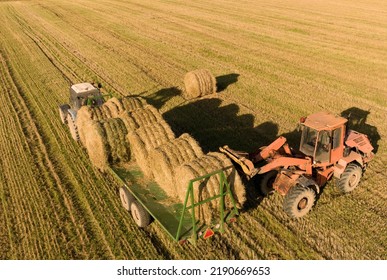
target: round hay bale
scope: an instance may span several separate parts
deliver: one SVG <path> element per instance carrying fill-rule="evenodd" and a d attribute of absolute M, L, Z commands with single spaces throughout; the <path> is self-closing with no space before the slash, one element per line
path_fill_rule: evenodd
<path fill-rule="evenodd" d="M 138 165 L 142 170 L 146 176 L 151 177 L 152 175 L 151 169 L 148 160 L 148 155 L 150 151 L 163 144 L 175 138 L 175 136 L 169 125 L 163 120 L 159 122 L 155 123 L 141 127 L 139 129 L 129 132 L 127 136 L 129 142 L 132 150 L 133 155 Z"/>
<path fill-rule="evenodd" d="M 159 111 L 154 107 L 151 105 L 147 105 L 143 107 L 135 109 L 131 111 L 124 111 L 120 116 L 120 117 L 124 122 L 128 129 L 129 130 L 133 130 L 143 126 L 149 125 L 160 121 L 164 119 L 163 118 Z"/>
<path fill-rule="evenodd" d="M 110 113 L 111 117 L 116 118 L 124 111 L 124 108 L 122 103 L 121 100 L 117 99 L 116 97 L 112 97 L 103 104 L 102 107 L 103 107 L 110 111 Z"/>
<path fill-rule="evenodd" d="M 76 123 L 81 143 L 85 146 L 85 140 L 84 131 L 85 131 L 84 127 L 88 121 L 93 120 L 99 120 L 111 118 L 111 116 L 110 111 L 109 111 L 104 107 L 103 106 L 97 107 L 83 106 L 78 110 L 76 119 Z"/>
<path fill-rule="evenodd" d="M 140 97 L 136 97 L 126 96 L 121 99 L 121 102 L 124 110 L 128 110 L 129 111 L 144 107 L 148 103 L 144 99 Z"/>
<path fill-rule="evenodd" d="M 212 172 L 224 168 L 224 172 L 229 183 L 235 202 L 240 209 L 246 200 L 246 195 L 245 188 L 239 175 L 233 166 L 232 163 L 224 154 L 213 152 L 198 158 L 188 163 L 182 165 L 175 170 L 175 179 L 176 193 L 183 203 L 187 192 L 187 187 L 190 180 L 195 178 Z M 219 185 L 220 179 L 219 175 L 214 175 L 209 178 L 193 183 L 195 203 L 213 196 L 219 194 Z M 218 214 L 220 199 L 216 199 L 197 207 L 202 209 L 196 210 L 199 216 L 208 223 L 212 218 Z M 226 201 L 226 205 L 231 206 L 231 202 L 228 198 Z"/>
<path fill-rule="evenodd" d="M 107 165 L 130 160 L 130 147 L 126 138 L 127 132 L 126 128 L 121 119 L 117 118 L 111 118 L 106 120 L 94 121 L 92 120 L 87 122 L 84 126 L 85 145 L 90 159 L 95 166 L 102 171 L 105 171 Z"/>
<path fill-rule="evenodd" d="M 189 99 L 216 93 L 216 80 L 209 70 L 205 69 L 198 69 L 200 70 L 195 70 L 187 73 L 184 78 L 184 83 L 185 87 L 184 98 Z"/>
<path fill-rule="evenodd" d="M 181 165 L 204 155 L 202 150 L 197 142 L 189 134 L 185 133 L 178 138 L 164 144 L 149 152 L 148 161 L 152 164 L 153 170 L 152 170 L 154 179 L 159 185 L 163 189 L 171 196 L 177 196 L 175 184 L 174 180 L 175 176 L 175 169 Z"/>

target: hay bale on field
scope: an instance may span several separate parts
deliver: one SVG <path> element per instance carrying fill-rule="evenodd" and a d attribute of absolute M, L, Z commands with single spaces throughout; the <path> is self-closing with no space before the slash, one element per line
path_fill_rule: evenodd
<path fill-rule="evenodd" d="M 121 99 L 121 102 L 124 110 L 128 110 L 129 111 L 144 107 L 147 103 L 146 100 L 140 97 L 136 97 L 126 96 Z"/>
<path fill-rule="evenodd" d="M 184 82 L 185 88 L 184 96 L 186 99 L 190 99 L 215 93 L 216 91 L 216 80 L 209 70 L 205 69 L 198 69 L 200 70 L 195 70 L 187 73 L 184 78 Z"/>
<path fill-rule="evenodd" d="M 96 121 L 111 118 L 112 116 L 109 109 L 108 108 L 103 106 L 97 107 L 83 106 L 78 110 L 77 114 L 76 123 L 81 143 L 85 146 L 85 127 L 87 123 L 91 120 L 95 120 Z"/>
<path fill-rule="evenodd" d="M 188 183 L 192 179 L 220 169 L 225 168 L 224 172 L 230 185 L 233 196 L 238 207 L 241 208 L 246 200 L 246 191 L 241 179 L 234 167 L 230 168 L 226 168 L 232 166 L 232 162 L 223 153 L 213 152 L 207 154 L 188 163 L 184 164 L 177 168 L 175 172 L 176 192 L 183 203 L 186 196 Z M 200 181 L 194 183 L 194 194 L 195 202 L 202 201 L 219 193 L 219 176 L 217 175 L 204 180 Z M 209 223 L 214 216 L 218 213 L 220 199 L 215 199 L 198 207 L 195 211 L 195 215 L 206 222 Z M 228 198 L 225 203 L 231 207 L 231 202 Z"/>
<path fill-rule="evenodd" d="M 124 111 L 120 116 L 120 117 L 124 122 L 128 129 L 129 130 L 133 130 L 143 126 L 149 125 L 160 121 L 164 119 L 163 118 L 159 111 L 154 107 L 151 105 L 146 105 L 146 106 L 129 111 Z"/>
<path fill-rule="evenodd" d="M 148 160 L 153 168 L 152 172 L 156 182 L 171 196 L 177 196 L 174 179 L 175 177 L 175 169 L 181 165 L 204 155 L 201 148 L 194 138 L 192 138 L 189 134 L 185 133 L 178 138 L 164 144 L 149 152 Z"/>
<path fill-rule="evenodd" d="M 87 122 L 84 126 L 85 130 L 85 145 L 90 159 L 94 165 L 102 171 L 104 171 L 107 165 L 130 160 L 130 147 L 126 138 L 127 130 L 122 120 L 118 118 L 112 118 L 108 119 L 95 121 L 92 120 Z"/>
<path fill-rule="evenodd" d="M 160 120 L 159 122 L 147 125 L 133 131 L 129 131 L 127 137 L 130 144 L 133 155 L 138 165 L 142 170 L 146 176 L 151 177 L 152 175 L 151 169 L 149 165 L 148 159 L 148 155 L 150 151 L 163 144 L 174 139 L 175 136 L 169 125 L 163 120 Z"/>

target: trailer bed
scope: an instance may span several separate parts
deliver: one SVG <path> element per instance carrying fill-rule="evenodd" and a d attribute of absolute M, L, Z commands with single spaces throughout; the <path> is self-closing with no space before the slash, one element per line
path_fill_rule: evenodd
<path fill-rule="evenodd" d="M 193 228 L 192 217 L 187 211 L 183 214 L 181 228 L 179 236 L 177 236 L 179 225 L 183 210 L 183 203 L 176 198 L 169 197 L 161 187 L 156 183 L 146 178 L 145 177 L 139 167 L 134 163 L 127 163 L 123 164 L 110 166 L 110 171 L 117 180 L 121 182 L 135 197 L 144 207 L 153 218 L 170 234 L 173 239 L 178 240 L 187 238 L 192 235 Z"/>

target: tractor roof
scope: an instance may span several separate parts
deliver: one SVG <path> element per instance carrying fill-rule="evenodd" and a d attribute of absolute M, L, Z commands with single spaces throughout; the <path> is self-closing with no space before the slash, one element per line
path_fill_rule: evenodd
<path fill-rule="evenodd" d="M 308 116 L 305 121 L 304 125 L 320 131 L 321 130 L 329 130 L 335 128 L 344 124 L 347 122 L 347 119 L 339 116 L 336 116 L 332 114 L 325 112 L 320 112 Z"/>
<path fill-rule="evenodd" d="M 88 83 L 78 83 L 80 84 L 75 84 L 71 86 L 71 87 L 76 94 L 77 92 L 77 94 L 86 92 L 90 91 L 94 89 L 96 89 L 92 84 Z"/>

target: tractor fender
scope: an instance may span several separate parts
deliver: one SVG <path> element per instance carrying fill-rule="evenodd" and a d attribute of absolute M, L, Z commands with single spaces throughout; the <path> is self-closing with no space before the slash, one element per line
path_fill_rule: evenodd
<path fill-rule="evenodd" d="M 361 166 L 362 168 L 364 165 L 364 163 L 361 155 L 358 153 L 354 151 L 351 151 L 349 155 L 345 157 L 340 159 L 334 166 L 334 177 L 336 178 L 340 178 L 342 174 L 345 170 L 346 166 L 350 163 L 355 162 Z"/>
<path fill-rule="evenodd" d="M 320 190 L 320 188 L 314 180 L 306 177 L 302 175 L 297 179 L 296 183 L 306 188 L 311 188 L 317 193 L 315 194 L 319 194 Z"/>
<path fill-rule="evenodd" d="M 76 120 L 77 112 L 76 111 L 72 109 L 68 109 L 68 112 L 73 120 L 74 122 Z"/>

